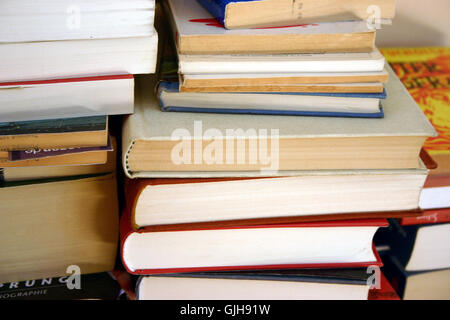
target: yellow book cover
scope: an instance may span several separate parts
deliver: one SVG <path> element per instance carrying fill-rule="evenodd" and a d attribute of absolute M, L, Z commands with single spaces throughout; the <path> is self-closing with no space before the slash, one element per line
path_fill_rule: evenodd
<path fill-rule="evenodd" d="M 426 150 L 434 157 L 437 155 L 450 155 L 450 47 L 422 47 L 418 48 L 392 48 L 380 49 L 384 56 L 422 110 L 438 132 L 438 137 L 429 138 L 425 144 Z"/>
<path fill-rule="evenodd" d="M 450 174 L 450 47 L 420 47 L 418 48 L 388 48 L 380 50 L 417 103 L 433 125 L 438 133 L 437 137 L 429 138 L 425 144 L 425 148 L 439 166 L 436 170 L 431 171 L 431 175 L 446 175 Z"/>

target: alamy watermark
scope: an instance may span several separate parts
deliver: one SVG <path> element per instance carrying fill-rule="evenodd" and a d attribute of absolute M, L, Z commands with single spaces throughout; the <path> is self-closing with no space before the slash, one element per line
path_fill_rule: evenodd
<path fill-rule="evenodd" d="M 226 129 L 224 132 L 216 128 L 209 128 L 204 131 L 202 121 L 194 121 L 194 131 L 192 132 L 185 128 L 179 128 L 173 131 L 171 135 L 171 141 L 179 141 L 171 150 L 171 160 L 173 164 L 178 165 L 250 165 L 258 168 L 262 171 L 267 171 L 276 172 L 279 168 L 279 129 L 258 129 Z"/>

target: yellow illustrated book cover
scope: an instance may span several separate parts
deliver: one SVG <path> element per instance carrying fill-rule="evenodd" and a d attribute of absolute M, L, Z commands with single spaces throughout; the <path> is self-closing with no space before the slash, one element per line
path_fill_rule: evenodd
<path fill-rule="evenodd" d="M 422 110 L 438 132 L 438 136 L 429 138 L 425 144 L 425 148 L 428 152 L 438 164 L 438 168 L 434 173 L 444 174 L 446 173 L 450 174 L 450 47 L 424 47 L 420 48 L 392 48 L 380 49 L 384 56 Z"/>

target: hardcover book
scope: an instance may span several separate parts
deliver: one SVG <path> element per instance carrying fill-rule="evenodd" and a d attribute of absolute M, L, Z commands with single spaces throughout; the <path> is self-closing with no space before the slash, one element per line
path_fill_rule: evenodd
<path fill-rule="evenodd" d="M 132 230 L 130 212 L 126 210 L 121 219 L 121 247 L 122 261 L 127 271 L 133 274 L 151 274 L 210 271 L 255 270 L 268 270 L 275 269 L 363 267 L 373 265 L 382 266 L 381 261 L 372 243 L 373 236 L 378 229 L 387 225 L 387 221 L 383 219 L 348 220 L 329 222 L 320 222 L 229 227 L 197 230 L 197 229 L 174 231 L 150 232 Z"/>
<path fill-rule="evenodd" d="M 375 30 L 368 28 L 366 21 L 351 21 L 293 26 L 289 27 L 236 30 L 227 30 L 205 9 L 197 1 L 175 0 L 164 1 L 166 11 L 170 18 L 179 54 L 242 54 L 281 53 L 344 52 L 368 52 L 374 48 Z"/>
<path fill-rule="evenodd" d="M 144 229 L 148 231 L 165 231 L 194 228 L 200 229 L 229 226 L 242 226 L 256 224 L 266 224 L 363 218 L 381 218 L 420 215 L 418 209 L 420 193 L 428 172 L 424 167 L 420 169 L 404 170 L 324 170 L 296 172 L 296 175 L 273 178 L 201 178 L 182 179 L 178 178 L 156 179 L 134 179 L 126 180 L 125 189 L 126 200 L 131 219 L 133 229 Z"/>
<path fill-rule="evenodd" d="M 369 275 L 364 268 L 359 269 L 303 269 L 281 270 L 249 271 L 223 272 L 209 272 L 187 273 L 147 276 L 140 276 L 136 288 L 138 300 L 163 300 L 167 299 L 174 300 L 217 300 L 255 300 L 259 299 L 276 300 L 280 299 L 285 300 L 325 300 L 329 299 L 334 300 L 366 300 L 369 292 L 368 280 Z"/>
<path fill-rule="evenodd" d="M 305 23 L 330 22 L 352 20 L 366 20 L 371 17 L 368 8 L 372 5 L 377 5 L 379 9 L 381 19 L 392 19 L 395 14 L 395 0 L 379 0 L 374 3 L 373 0 L 308 0 L 300 2 L 293 0 L 198 0 L 218 21 L 228 29 L 283 26 L 294 25 Z"/>
<path fill-rule="evenodd" d="M 386 93 L 377 94 L 363 93 L 316 93 L 298 92 L 292 93 L 276 91 L 278 87 L 271 88 L 276 92 L 251 92 L 246 93 L 228 92 L 180 92 L 178 83 L 161 81 L 158 85 L 158 100 L 163 111 L 193 112 L 226 113 L 283 115 L 314 116 L 383 118 L 383 113 L 380 107 L 380 99 L 386 99 Z"/>
<path fill-rule="evenodd" d="M 292 175 L 292 171 L 301 170 L 384 169 L 417 168 L 419 164 L 419 155 L 425 139 L 437 133 L 396 76 L 390 70 L 390 80 L 385 87 L 389 97 L 381 103 L 385 114 L 385 118 L 371 119 L 313 117 L 301 117 L 222 114 L 219 119 L 216 114 L 175 112 L 169 115 L 161 111 L 153 90 L 156 83 L 156 77 L 139 77 L 138 87 L 134 114 L 125 119 L 122 138 L 122 159 L 125 172 L 129 177 L 219 177 Z M 261 156 L 259 152 L 260 146 L 264 151 Z M 252 148 L 250 142 L 257 143 Z M 237 152 L 238 145 L 241 151 Z"/>

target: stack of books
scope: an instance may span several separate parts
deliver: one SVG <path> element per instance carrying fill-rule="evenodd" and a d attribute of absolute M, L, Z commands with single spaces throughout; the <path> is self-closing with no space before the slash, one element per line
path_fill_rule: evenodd
<path fill-rule="evenodd" d="M 109 129 L 110 116 L 134 113 L 134 74 L 151 73 L 155 71 L 158 36 L 154 29 L 155 2 L 151 0 L 139 1 L 121 1 L 53 0 L 37 1 L 3 1 L 0 5 L 0 54 L 2 61 L 0 68 L 0 209 L 0 283 L 13 283 L 37 279 L 67 276 L 71 266 L 76 266 L 82 274 L 110 271 L 114 269 L 118 240 L 119 215 L 116 176 L 116 139 Z"/>
<path fill-rule="evenodd" d="M 391 227 L 385 232 L 380 233 L 376 240 L 383 244 L 387 251 L 383 256 L 386 266 L 386 274 L 396 286 L 396 290 L 403 299 L 450 299 L 450 249 L 449 245 L 450 225 L 450 127 L 448 71 L 448 59 L 450 52 L 449 48 L 393 48 L 383 50 L 383 53 L 437 131 L 439 135 L 426 141 L 424 148 L 435 162 L 435 167 L 427 178 L 420 199 L 420 206 L 424 212 L 423 216 L 406 218 L 391 221 Z"/>
<path fill-rule="evenodd" d="M 384 84 L 389 77 L 384 68 L 384 58 L 374 46 L 375 30 L 371 30 L 365 21 L 351 21 L 303 25 L 290 27 L 235 30 L 229 30 L 207 23 L 212 16 L 196 1 L 189 2 L 173 0 L 167 2 L 167 11 L 170 16 L 179 62 L 179 83 L 162 82 L 159 86 L 159 95 L 164 111 L 183 111 L 229 113 L 271 114 L 358 117 L 383 117 L 383 112 L 380 106 L 380 100 L 385 98 Z"/>
<path fill-rule="evenodd" d="M 386 218 L 420 216 L 419 197 L 429 171 L 419 157 L 424 141 L 437 133 L 390 68 L 384 69 L 384 59 L 373 46 L 375 33 L 363 22 L 337 22 L 288 28 L 226 30 L 196 1 L 168 0 L 166 10 L 172 26 L 179 64 L 180 83 L 168 83 L 164 67 L 160 77 L 140 77 L 138 82 L 134 113 L 125 120 L 122 134 L 123 166 L 128 179 L 125 184 L 126 206 L 121 222 L 121 252 L 123 264 L 130 273 L 141 276 L 137 290 L 139 299 L 368 299 L 371 272 L 383 264 L 373 244 L 373 238 L 378 229 L 388 225 Z M 350 112 L 352 103 L 357 106 L 372 104 L 372 108 Z M 385 100 L 379 96 L 385 89 L 388 94 Z M 354 89 L 360 97 L 350 96 Z"/>

